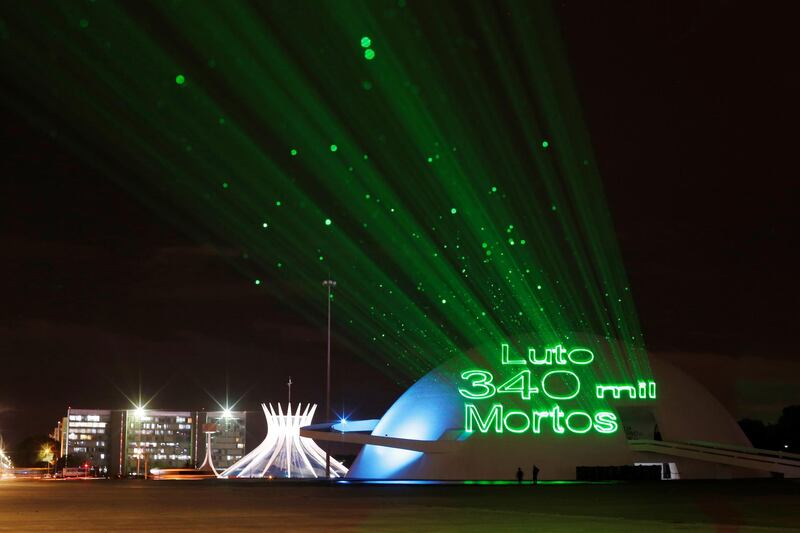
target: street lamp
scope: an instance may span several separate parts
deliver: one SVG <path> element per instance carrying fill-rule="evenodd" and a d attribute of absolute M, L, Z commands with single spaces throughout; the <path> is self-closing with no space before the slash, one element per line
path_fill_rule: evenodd
<path fill-rule="evenodd" d="M 330 420 L 331 409 L 330 408 L 330 401 L 331 361 L 330 357 L 331 343 L 330 339 L 331 329 L 331 298 L 332 290 L 336 285 L 336 281 L 328 279 L 322 283 L 327 289 L 327 357 L 326 390 L 326 402 L 325 413 L 326 421 Z M 326 451 L 326 478 L 330 480 L 330 462 L 329 443 L 326 443 L 325 449 Z"/>

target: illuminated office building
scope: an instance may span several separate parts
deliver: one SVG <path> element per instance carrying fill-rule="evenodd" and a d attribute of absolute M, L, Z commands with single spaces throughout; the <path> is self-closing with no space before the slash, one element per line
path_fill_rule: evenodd
<path fill-rule="evenodd" d="M 69 408 L 67 414 L 56 426 L 53 435 L 60 443 L 60 456 L 69 456 L 71 465 L 86 465 L 92 475 L 116 477 L 131 477 L 142 476 L 152 468 L 181 468 L 195 466 L 197 455 L 197 413 L 189 411 L 175 411 L 140 409 L 126 410 L 83 409 Z M 236 413 L 242 417 L 242 433 L 244 428 L 243 413 Z M 233 455 L 232 451 L 222 456 Z"/>
<path fill-rule="evenodd" d="M 119 462 L 121 469 L 120 476 L 144 476 L 145 472 L 152 468 L 181 468 L 194 466 L 194 446 L 196 418 L 194 413 L 187 411 L 169 411 L 136 409 L 124 411 L 124 458 Z"/>
<path fill-rule="evenodd" d="M 67 416 L 62 419 L 60 435 L 61 449 L 61 456 L 68 455 L 96 470 L 99 475 L 106 475 L 112 462 L 113 432 L 112 410 L 84 409 L 69 409 Z"/>
<path fill-rule="evenodd" d="M 220 411 L 202 412 L 198 414 L 198 427 L 201 428 L 197 438 L 198 449 L 194 456 L 199 459 L 206 456 L 206 442 L 203 433 L 207 431 L 212 433 L 210 438 L 211 446 L 211 457 L 213 465 L 220 472 L 240 460 L 245 454 L 246 412 L 224 410 Z"/>

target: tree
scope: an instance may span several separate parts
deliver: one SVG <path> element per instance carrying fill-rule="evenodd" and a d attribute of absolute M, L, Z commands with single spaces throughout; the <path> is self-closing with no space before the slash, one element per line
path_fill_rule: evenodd
<path fill-rule="evenodd" d="M 56 464 L 56 471 L 62 470 L 65 466 L 69 468 L 75 468 L 83 466 L 88 460 L 86 454 L 79 452 L 77 453 L 73 452 L 59 458 Z"/>
<path fill-rule="evenodd" d="M 44 435 L 35 435 L 26 438 L 15 446 L 11 455 L 12 461 L 15 466 L 26 467 L 47 467 L 55 457 L 57 451 L 59 446 L 58 442 Z"/>
<path fill-rule="evenodd" d="M 800 405 L 795 405 L 784 408 L 780 416 L 776 425 L 778 438 L 781 446 L 784 450 L 795 453 L 800 453 Z"/>
<path fill-rule="evenodd" d="M 784 408 L 776 424 L 766 424 L 761 420 L 744 419 L 739 421 L 739 425 L 750 440 L 754 447 L 764 449 L 800 453 L 800 405 L 792 405 Z"/>

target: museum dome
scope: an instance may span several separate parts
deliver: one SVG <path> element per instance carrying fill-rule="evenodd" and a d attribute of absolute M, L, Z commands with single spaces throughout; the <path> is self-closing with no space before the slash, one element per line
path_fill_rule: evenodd
<path fill-rule="evenodd" d="M 573 431 L 556 432 L 557 425 L 552 414 L 547 420 L 541 420 L 541 432 L 533 433 L 525 419 L 529 401 L 516 402 L 499 413 L 507 424 L 494 431 L 498 418 L 489 420 L 499 395 L 481 403 L 467 400 L 459 390 L 464 370 L 480 358 L 457 356 L 434 369 L 413 384 L 387 411 L 372 431 L 372 436 L 447 444 L 430 451 L 421 451 L 369 444 L 364 447 L 353 464 L 348 477 L 368 479 L 511 479 L 518 467 L 529 473 L 534 463 L 541 470 L 541 479 L 575 479 L 576 467 L 630 465 L 648 460 L 660 463 L 665 458 L 639 452 L 629 443 L 650 440 L 678 441 L 702 441 L 745 447 L 752 446 L 736 422 L 717 399 L 696 381 L 675 367 L 655 356 L 650 356 L 648 374 L 657 385 L 656 398 L 627 399 L 628 390 L 602 407 L 594 397 L 593 386 L 604 376 L 614 384 L 613 364 L 601 361 L 584 381 L 584 395 L 561 403 L 567 421 L 575 409 L 584 409 L 577 418 L 588 422 L 573 424 Z M 596 418 L 593 429 L 590 412 L 615 412 L 617 424 L 614 431 L 603 431 Z M 703 462 L 684 460 L 696 477 L 713 477 Z M 466 425 L 479 427 L 482 421 L 491 430 L 484 432 L 479 430 L 467 431 Z M 599 349 L 599 359 L 611 358 L 609 350 Z M 469 420 L 469 408 L 476 412 L 474 420 Z M 466 407 L 474 403 L 480 407 Z M 500 403 L 509 401 L 504 396 Z"/>

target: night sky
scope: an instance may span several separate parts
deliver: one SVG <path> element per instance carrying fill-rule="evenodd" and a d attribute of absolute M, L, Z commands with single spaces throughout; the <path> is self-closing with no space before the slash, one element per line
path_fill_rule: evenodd
<path fill-rule="evenodd" d="M 800 364 L 794 339 L 797 329 L 798 141 L 800 74 L 797 68 L 796 13 L 780 3 L 754 7 L 751 3 L 721 1 L 673 3 L 649 2 L 558 2 L 556 10 L 648 349 L 669 358 L 707 384 L 737 416 L 774 418 L 783 406 L 800 402 Z M 287 378 L 292 375 L 294 399 L 323 401 L 325 335 L 319 324 L 286 307 L 233 267 L 223 248 L 183 231 L 97 169 L 62 139 L 81 124 L 63 124 L 45 112 L 36 122 L 12 103 L 25 98 L 27 80 L 4 76 L 0 88 L 2 111 L 0 173 L 0 248 L 3 252 L 0 318 L 0 432 L 7 441 L 49 431 L 67 407 L 125 408 L 141 383 L 145 398 L 159 392 L 151 406 L 178 409 L 214 408 L 211 396 L 223 401 L 227 382 L 231 400 L 244 397 L 239 406 L 251 410 L 261 401 L 285 401 Z M 347 332 L 340 332 L 333 345 L 334 408 L 359 418 L 379 416 L 404 387 L 350 351 Z M 3 12 L 12 6 L 0 8 L 2 27 L 13 27 Z M 88 152 L 104 150 L 99 143 L 82 147 Z M 320 285 L 320 313 L 326 301 Z"/>

